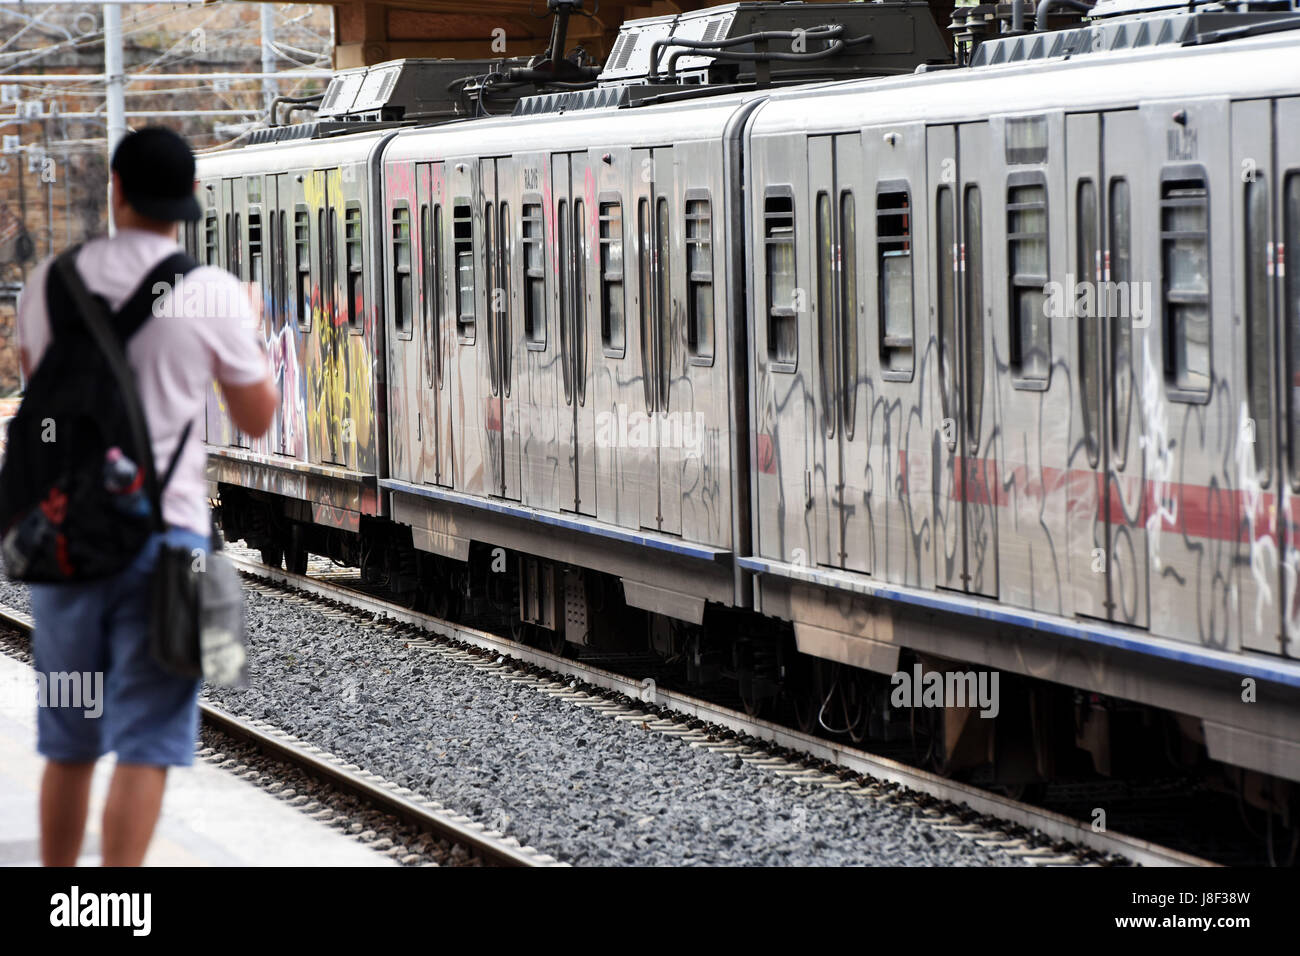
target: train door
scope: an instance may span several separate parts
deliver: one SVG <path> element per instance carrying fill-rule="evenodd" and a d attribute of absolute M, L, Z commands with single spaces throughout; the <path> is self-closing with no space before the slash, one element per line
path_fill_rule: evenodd
<path fill-rule="evenodd" d="M 1278 653 L 1284 643 L 1282 604 L 1293 587 L 1284 580 L 1279 542 L 1287 508 L 1273 506 L 1286 484 L 1277 467 L 1278 407 L 1275 368 L 1286 339 L 1279 337 L 1276 317 L 1280 298 L 1274 286 L 1277 239 L 1271 196 L 1283 184 L 1273 163 L 1273 103 L 1265 100 L 1232 103 L 1230 168 L 1238 174 L 1231 198 L 1232 273 L 1241 278 L 1233 287 L 1234 330 L 1241 338 L 1244 361 L 1234 368 L 1235 396 L 1240 424 L 1234 458 L 1240 517 L 1240 541 L 1246 560 L 1240 579 L 1241 644 L 1248 649 Z"/>
<path fill-rule="evenodd" d="M 340 171 L 335 168 L 312 172 L 312 181 L 317 260 L 314 264 L 318 287 L 318 321 L 314 324 L 315 341 L 309 347 L 308 367 L 316 366 L 317 374 L 308 378 L 320 382 L 320 404 L 317 410 L 317 432 L 323 462 L 346 465 L 345 433 L 352 436 L 356 424 L 345 420 L 348 414 L 343 404 L 346 381 L 345 350 L 348 331 L 345 316 L 339 306 L 339 250 L 342 246 L 340 212 L 343 205 Z M 314 344 L 315 355 L 310 355 Z"/>
<path fill-rule="evenodd" d="M 267 340 L 274 381 L 280 392 L 280 402 L 276 411 L 272 449 L 279 454 L 292 453 L 292 441 L 289 435 L 299 395 L 299 385 L 296 340 L 288 327 L 291 321 L 292 270 L 293 254 L 290 214 L 293 204 L 289 174 L 279 174 L 273 178 L 268 177 L 268 191 L 274 186 L 274 193 L 268 196 L 267 226 L 271 252 L 268 261 L 268 270 L 271 277 L 273 310 L 263 323 L 263 333 Z"/>
<path fill-rule="evenodd" d="M 598 429 L 590 447 L 594 474 L 597 478 L 596 515 L 603 522 L 630 528 L 640 527 L 640 500 L 646 492 L 638 468 L 640 451 L 621 438 L 630 415 L 640 414 L 642 399 L 640 345 L 636 332 L 639 298 L 637 236 L 635 229 L 636 196 L 626 190 L 637 181 L 631 173 L 631 149 L 612 148 L 609 161 L 592 165 L 593 193 L 585 198 L 596 205 L 591 243 L 594 275 L 593 322 L 596 328 L 592 350 L 591 399 L 597 412 Z"/>
<path fill-rule="evenodd" d="M 488 158 L 479 161 L 482 233 L 482 278 L 480 298 L 487 321 L 480 365 L 489 384 L 489 395 L 484 412 L 484 425 L 488 439 L 489 493 L 517 500 L 520 496 L 520 456 L 514 395 L 517 359 L 516 325 L 513 321 L 518 291 L 513 281 L 514 223 L 511 182 L 513 164 L 509 158 Z"/>
<path fill-rule="evenodd" d="M 963 125 L 932 127 L 927 130 L 927 145 L 932 265 L 936 352 L 938 483 L 936 487 L 936 573 L 939 586 L 995 597 L 998 593 L 997 507 L 998 496 L 996 458 L 992 446 L 994 426 L 989 389 L 992 349 L 986 302 L 986 255 L 983 187 L 993 181 L 990 163 L 991 137 L 986 122 Z"/>
<path fill-rule="evenodd" d="M 254 181 L 254 177 L 223 180 L 223 203 L 226 246 L 226 268 L 242 282 L 249 281 L 247 258 L 248 249 L 246 216 L 248 212 L 247 189 L 246 183 Z M 249 447 L 249 438 L 230 422 L 229 427 L 229 444 L 238 447 Z"/>
<path fill-rule="evenodd" d="M 1068 215 L 1067 275 L 1073 275 L 1076 281 L 1063 291 L 1059 305 L 1067 310 L 1071 335 L 1064 348 L 1075 373 L 1070 382 L 1074 391 L 1067 466 L 1068 497 L 1067 506 L 1068 562 L 1076 614 L 1108 619 L 1116 606 L 1110 594 L 1112 545 L 1108 495 L 1111 449 L 1103 437 L 1108 392 L 1104 387 L 1109 364 L 1106 360 L 1106 305 L 1099 300 L 1104 276 L 1103 254 L 1104 180 L 1102 176 L 1101 119 L 1093 112 L 1066 116 L 1066 160 Z"/>
<path fill-rule="evenodd" d="M 809 207 L 812 217 L 811 267 L 812 289 L 809 304 L 815 343 L 814 399 L 818 432 L 814 441 L 813 493 L 816 525 L 815 557 L 819 564 L 871 572 L 869 513 L 863 493 L 867 457 L 865 421 L 859 430 L 857 393 L 862 364 L 859 354 L 864 313 L 858 292 L 858 269 L 856 200 L 863 179 L 860 133 L 809 137 L 808 144 Z"/>
<path fill-rule="evenodd" d="M 1133 275 L 1152 280 L 1153 318 L 1133 344 L 1143 433 L 1142 452 L 1147 494 L 1145 535 L 1151 571 L 1147 579 L 1151 628 L 1162 636 L 1225 649 L 1239 642 L 1240 596 L 1237 574 L 1242 554 L 1238 476 L 1235 464 L 1241 427 L 1240 392 L 1231 391 L 1238 381 L 1240 318 L 1232 309 L 1231 197 L 1242 185 L 1238 171 L 1230 172 L 1229 105 L 1223 98 L 1191 102 L 1170 127 L 1166 106 L 1142 108 L 1144 123 L 1123 124 L 1126 114 L 1118 113 L 1105 130 L 1107 176 L 1125 175 L 1125 154 L 1144 154 L 1130 167 L 1133 207 L 1145 206 L 1150 219 L 1134 216 L 1133 233 L 1144 245 L 1135 251 Z M 1142 130 L 1149 148 L 1135 151 L 1126 131 Z"/>
<path fill-rule="evenodd" d="M 253 294 L 257 296 L 260 309 L 261 325 L 258 333 L 265 343 L 269 343 L 276 323 L 275 317 L 278 309 L 278 284 L 276 280 L 276 237 L 274 229 L 277 204 L 277 181 L 275 175 L 257 176 L 258 189 L 255 206 L 250 194 L 249 219 L 249 256 L 250 278 L 253 283 Z M 279 411 L 277 407 L 268 433 L 256 440 L 256 448 L 261 454 L 279 451 Z"/>
<path fill-rule="evenodd" d="M 673 278 L 681 262 L 682 244 L 673 242 L 675 173 L 672 147 L 633 150 L 634 231 L 637 238 L 638 311 L 644 416 L 630 410 L 625 461 L 638 477 L 640 526 L 678 535 L 681 530 L 681 449 L 672 447 L 669 413 L 673 410 L 672 369 L 682 358 L 675 354 L 675 327 L 680 316 Z"/>
<path fill-rule="evenodd" d="M 1150 264 L 1137 262 L 1133 237 L 1143 211 L 1133 199 L 1132 183 L 1141 183 L 1142 169 L 1127 148 L 1142 131 L 1138 115 L 1130 110 L 1103 114 L 1075 114 L 1067 117 L 1067 274 L 1074 284 L 1062 290 L 1060 305 L 1066 309 L 1071 333 L 1067 354 L 1075 369 L 1068 468 L 1068 562 L 1076 613 L 1143 627 L 1148 623 L 1148 565 L 1146 531 L 1146 483 L 1143 479 L 1142 413 L 1135 405 L 1145 384 L 1135 375 L 1135 342 L 1150 354 L 1144 335 L 1151 319 L 1136 275 L 1149 275 Z"/>
<path fill-rule="evenodd" d="M 428 484 L 451 485 L 450 453 L 446 447 L 450 440 L 450 422 L 446 414 L 447 332 L 445 318 L 447 314 L 446 276 L 443 211 L 441 201 L 442 163 L 420 163 L 416 170 L 416 206 L 415 215 L 416 247 L 419 251 L 419 285 L 421 306 L 417 338 L 420 357 L 416 377 L 416 385 L 421 465 L 417 479 Z"/>
<path fill-rule="evenodd" d="M 1287 656 L 1300 657 L 1300 267 L 1284 268 L 1286 250 L 1295 256 L 1300 248 L 1300 98 L 1288 98 L 1275 101 L 1275 119 L 1277 169 L 1274 178 L 1274 205 L 1277 226 L 1274 253 L 1274 282 L 1282 339 L 1281 383 L 1274 406 L 1279 410 L 1282 437 L 1286 450 L 1276 489 L 1281 501 L 1279 518 L 1282 540 L 1282 594 L 1279 602 L 1282 612 L 1284 643 L 1282 649 Z M 1276 651 L 1265 632 L 1249 644 Z"/>
<path fill-rule="evenodd" d="M 595 515 L 595 463 L 592 454 L 595 433 L 593 397 L 589 394 L 591 390 L 588 278 L 590 221 L 584 185 L 588 172 L 585 152 L 551 156 L 552 194 L 554 205 L 556 271 L 557 330 L 562 389 L 559 398 L 558 438 L 560 510 Z"/>

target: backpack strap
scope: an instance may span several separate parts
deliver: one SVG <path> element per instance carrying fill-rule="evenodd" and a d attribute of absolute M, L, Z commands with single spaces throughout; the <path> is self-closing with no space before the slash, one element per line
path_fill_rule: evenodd
<path fill-rule="evenodd" d="M 153 524 L 156 531 L 166 530 L 161 511 L 161 496 L 146 421 L 133 374 L 121 342 L 116 334 L 103 299 L 91 295 L 77 271 L 75 261 L 79 247 L 74 247 L 57 256 L 52 274 L 58 276 L 70 296 L 92 339 L 102 352 L 120 391 L 135 447 L 145 450 L 143 465 L 146 491 L 153 508 Z"/>
<path fill-rule="evenodd" d="M 166 489 L 174 473 L 194 423 L 190 421 L 186 425 L 168 463 L 167 467 L 161 479 L 160 492 Z"/>
<path fill-rule="evenodd" d="M 154 304 L 169 292 L 178 293 L 181 279 L 198 266 L 197 262 L 184 251 L 178 251 L 163 259 L 147 274 L 134 291 L 112 318 L 121 342 L 126 343 L 154 313 Z M 158 291 L 159 286 L 165 287 L 162 291 Z"/>

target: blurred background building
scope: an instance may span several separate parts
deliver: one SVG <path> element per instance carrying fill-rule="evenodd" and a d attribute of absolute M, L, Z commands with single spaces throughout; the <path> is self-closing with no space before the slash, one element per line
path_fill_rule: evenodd
<path fill-rule="evenodd" d="M 12 331 L 17 293 L 28 270 L 44 256 L 105 231 L 107 224 L 107 151 L 106 142 L 104 11 L 102 4 L 0 4 L 0 397 L 18 386 L 17 359 Z M 243 3 L 222 0 L 199 4 L 132 4 L 121 7 L 126 120 L 130 129 L 158 122 L 184 134 L 197 150 L 229 141 L 265 118 L 269 91 L 302 96 L 322 91 L 327 79 L 318 75 L 279 79 L 266 88 L 260 78 L 211 78 L 212 74 L 308 71 L 315 75 L 330 68 L 334 44 L 334 10 L 328 5 Z M 170 76 L 194 73 L 194 80 L 148 80 L 149 75 Z"/>

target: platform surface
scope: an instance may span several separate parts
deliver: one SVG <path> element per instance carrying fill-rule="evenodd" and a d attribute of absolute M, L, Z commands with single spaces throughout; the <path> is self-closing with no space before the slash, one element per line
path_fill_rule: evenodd
<path fill-rule="evenodd" d="M 309 817 L 257 787 L 198 760 L 192 768 L 171 769 L 161 818 L 145 862 L 146 866 L 375 866 L 396 865 L 393 861 Z M 0 866 L 39 866 L 38 793 L 44 761 L 35 750 L 36 692 L 32 668 L 0 654 Z M 99 822 L 112 771 L 112 756 L 101 759 L 94 775 L 90 813 L 79 865 L 100 865 Z"/>

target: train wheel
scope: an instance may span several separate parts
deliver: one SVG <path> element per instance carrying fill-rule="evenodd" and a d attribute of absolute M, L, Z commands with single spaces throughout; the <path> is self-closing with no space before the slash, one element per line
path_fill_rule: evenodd
<path fill-rule="evenodd" d="M 740 696 L 743 708 L 748 716 L 756 718 L 762 714 L 769 699 L 756 692 L 752 682 L 743 678 L 739 683 Z"/>
<path fill-rule="evenodd" d="M 260 548 L 261 559 L 263 563 L 269 567 L 276 568 L 280 568 L 285 554 L 279 544 L 269 544 Z"/>
<path fill-rule="evenodd" d="M 451 618 L 451 595 L 449 589 L 440 581 L 439 581 L 424 589 L 424 611 L 433 616 L 444 620 Z"/>

